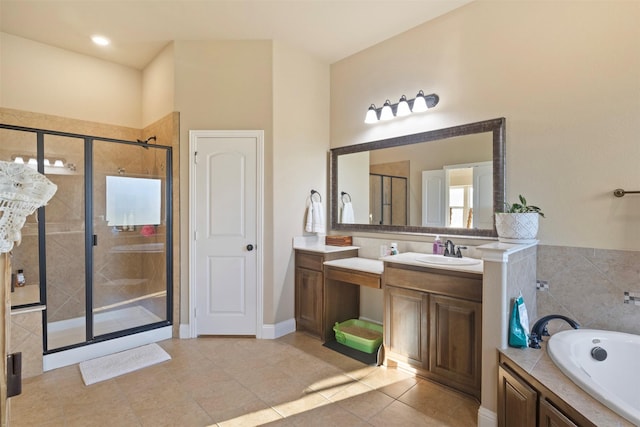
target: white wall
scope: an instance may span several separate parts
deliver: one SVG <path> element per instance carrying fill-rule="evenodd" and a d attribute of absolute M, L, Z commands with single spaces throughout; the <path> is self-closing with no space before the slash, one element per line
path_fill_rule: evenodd
<path fill-rule="evenodd" d="M 272 43 L 268 41 L 175 41 L 174 46 L 175 70 L 175 111 L 180 111 L 180 168 L 181 178 L 179 182 L 180 193 L 181 229 L 188 230 L 189 215 L 189 130 L 264 130 L 265 178 L 265 248 L 273 245 L 273 235 L 269 224 L 273 221 L 272 166 L 273 141 L 272 134 Z M 180 324 L 188 323 L 188 302 L 189 280 L 188 273 L 189 235 L 184 231 L 181 235 L 181 289 L 180 298 L 181 314 Z M 264 287 L 265 296 L 273 293 L 273 252 L 264 250 Z M 271 323 L 274 317 L 265 300 L 265 323 Z"/>
<path fill-rule="evenodd" d="M 82 120 L 136 128 L 141 128 L 141 112 L 142 73 L 138 70 L 108 62 L 11 35 L 6 33 L 0 33 L 0 107 L 53 115 Z"/>
<path fill-rule="evenodd" d="M 142 122 L 143 126 L 147 126 L 174 111 L 175 95 L 174 44 L 170 43 L 147 65 L 143 71 L 142 88 Z"/>
<path fill-rule="evenodd" d="M 542 221 L 539 237 L 543 244 L 617 249 L 640 250 L 640 197 L 631 195 L 619 200 L 611 195 L 614 188 L 637 190 L 640 185 L 640 145 L 637 140 L 640 133 L 640 3 L 619 1 L 567 2 L 520 1 L 516 2 L 477 1 L 332 65 L 331 72 L 331 145 L 335 147 L 493 118 L 507 117 L 507 199 L 512 202 L 521 192 L 531 202 L 542 207 L 548 217 Z M 440 104 L 429 113 L 366 126 L 362 120 L 370 103 L 381 104 L 387 97 L 395 102 L 403 93 L 412 98 L 419 89 L 440 95 Z"/>
<path fill-rule="evenodd" d="M 273 227 L 266 226 L 273 230 L 273 286 L 272 303 L 275 322 L 281 322 L 294 317 L 294 259 L 292 249 L 292 238 L 304 234 L 305 211 L 311 189 L 319 190 L 326 210 L 329 199 L 328 191 L 329 107 L 329 65 L 318 61 L 308 54 L 280 42 L 274 41 L 273 50 Z"/>

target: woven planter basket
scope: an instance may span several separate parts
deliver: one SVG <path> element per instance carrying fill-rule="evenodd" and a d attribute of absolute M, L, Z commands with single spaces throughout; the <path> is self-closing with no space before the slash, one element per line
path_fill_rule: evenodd
<path fill-rule="evenodd" d="M 495 213 L 496 227 L 498 235 L 500 241 L 511 243 L 527 243 L 535 241 L 538 232 L 539 220 L 539 213 Z"/>

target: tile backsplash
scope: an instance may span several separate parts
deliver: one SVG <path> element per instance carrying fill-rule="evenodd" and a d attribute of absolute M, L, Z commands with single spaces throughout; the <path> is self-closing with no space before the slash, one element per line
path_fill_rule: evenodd
<path fill-rule="evenodd" d="M 541 316 L 552 314 L 563 314 L 578 321 L 582 328 L 603 329 L 640 334 L 640 305 L 625 302 L 625 295 L 640 295 L 640 251 L 627 251 L 540 245 L 537 254 L 537 279 L 548 282 L 548 290 L 537 291 L 537 314 Z"/>

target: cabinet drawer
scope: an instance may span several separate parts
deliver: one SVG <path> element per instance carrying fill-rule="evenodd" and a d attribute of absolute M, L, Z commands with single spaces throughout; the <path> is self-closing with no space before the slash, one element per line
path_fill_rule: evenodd
<path fill-rule="evenodd" d="M 297 267 L 305 268 L 317 271 L 323 271 L 323 264 L 324 260 L 323 256 L 297 252 L 295 262 Z"/>
<path fill-rule="evenodd" d="M 339 268 L 331 267 L 326 267 L 325 278 L 332 280 L 340 281 L 361 286 L 365 286 L 375 288 L 381 288 L 381 280 L 380 275 L 372 273 L 363 272 L 352 270 L 343 270 Z"/>
<path fill-rule="evenodd" d="M 477 278 L 470 274 L 447 272 L 452 274 L 431 273 L 424 270 L 415 270 L 403 268 L 396 268 L 386 265 L 384 272 L 384 283 L 388 285 L 460 298 L 478 302 L 482 302 L 482 275 Z"/>

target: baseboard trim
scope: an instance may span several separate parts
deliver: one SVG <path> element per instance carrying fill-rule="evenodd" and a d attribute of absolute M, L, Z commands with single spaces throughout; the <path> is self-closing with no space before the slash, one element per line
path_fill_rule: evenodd
<path fill-rule="evenodd" d="M 188 324 L 180 324 L 179 327 L 179 338 L 182 339 L 189 339 L 194 337 L 191 337 L 191 332 L 190 325 Z"/>
<path fill-rule="evenodd" d="M 274 325 L 263 325 L 261 339 L 276 339 L 285 335 L 295 332 L 296 326 L 295 319 L 292 318 L 278 323 Z"/>
<path fill-rule="evenodd" d="M 478 419 L 477 427 L 498 427 L 497 417 L 497 413 L 494 412 L 484 407 L 480 406 L 478 410 Z"/>

